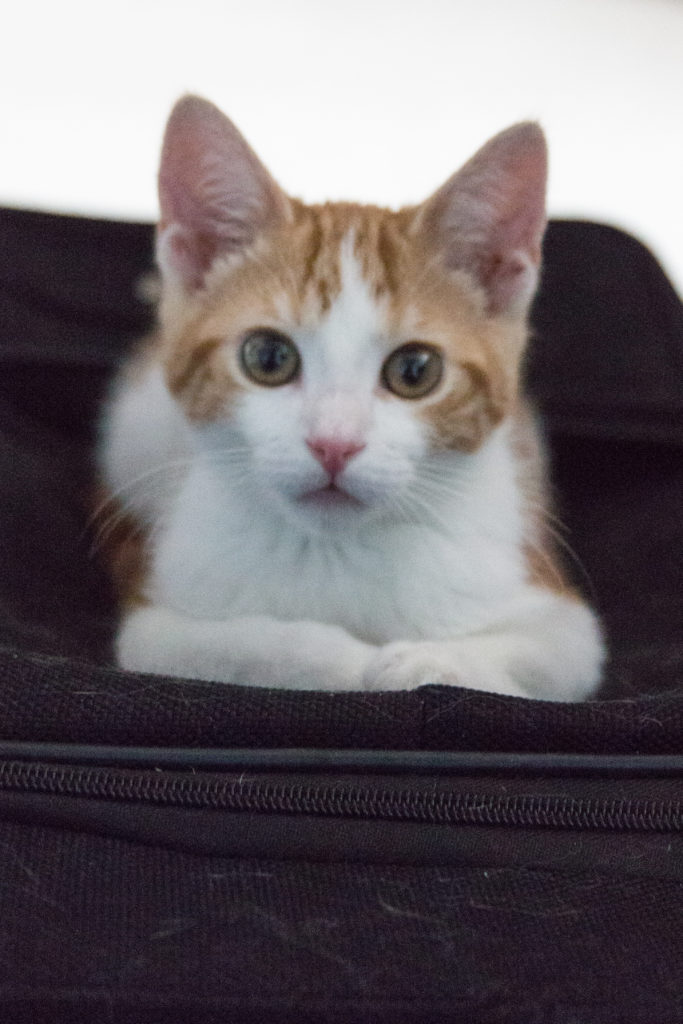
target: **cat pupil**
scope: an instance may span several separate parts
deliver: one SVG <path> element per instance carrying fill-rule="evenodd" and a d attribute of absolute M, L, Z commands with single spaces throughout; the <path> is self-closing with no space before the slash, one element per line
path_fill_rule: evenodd
<path fill-rule="evenodd" d="M 424 352 L 420 353 L 413 352 L 404 356 L 401 372 L 401 376 L 405 384 L 409 387 L 416 387 L 421 381 L 425 371 L 427 363 L 430 357 L 429 354 Z"/>
<path fill-rule="evenodd" d="M 289 347 L 279 339 L 270 338 L 264 340 L 260 347 L 258 354 L 259 363 L 263 372 L 268 373 L 277 372 L 289 358 Z"/>

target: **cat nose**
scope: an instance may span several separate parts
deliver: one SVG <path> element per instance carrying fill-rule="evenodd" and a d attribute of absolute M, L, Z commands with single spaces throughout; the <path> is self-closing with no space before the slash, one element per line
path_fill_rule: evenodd
<path fill-rule="evenodd" d="M 349 461 L 365 448 L 365 444 L 355 442 L 347 440 L 341 440 L 330 438 L 314 438 L 306 442 L 308 447 L 316 459 L 329 475 L 333 478 L 343 471 Z"/>

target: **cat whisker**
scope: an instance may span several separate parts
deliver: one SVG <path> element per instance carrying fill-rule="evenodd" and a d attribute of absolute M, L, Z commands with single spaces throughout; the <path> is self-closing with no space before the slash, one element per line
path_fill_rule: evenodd
<path fill-rule="evenodd" d="M 586 585 L 593 599 L 596 599 L 596 594 L 594 584 L 586 567 L 576 551 L 565 537 L 557 530 L 552 527 L 545 521 L 543 525 L 546 532 L 550 537 L 558 548 L 564 553 L 568 562 L 575 567 Z"/>
<path fill-rule="evenodd" d="M 553 523 L 556 528 L 565 533 L 569 532 L 569 527 L 547 504 L 540 500 L 525 495 L 523 500 L 525 509 L 532 513 L 537 515 L 547 523 Z"/>
<path fill-rule="evenodd" d="M 106 544 L 122 523 L 127 521 L 130 525 L 129 532 L 140 533 L 142 528 L 137 525 L 134 498 L 143 496 L 147 497 L 154 493 L 154 484 L 156 483 L 159 497 L 163 498 L 169 486 L 181 479 L 190 463 L 189 459 L 179 459 L 162 463 L 132 478 L 114 491 L 110 492 L 93 510 L 86 520 L 81 536 L 83 538 L 94 531 L 94 535 L 89 552 L 89 557 L 94 557 Z"/>
<path fill-rule="evenodd" d="M 126 494 L 133 491 L 140 484 L 145 483 L 151 479 L 171 471 L 181 472 L 185 470 L 191 465 L 191 459 L 187 458 L 170 460 L 166 462 L 160 463 L 131 478 L 118 488 L 108 492 L 106 497 L 93 511 L 88 520 L 88 524 L 95 520 L 103 509 L 113 502 L 117 502 Z"/>
<path fill-rule="evenodd" d="M 162 462 L 131 478 L 116 490 L 109 493 L 93 510 L 86 520 L 82 536 L 94 530 L 94 535 L 89 551 L 89 557 L 95 557 L 124 522 L 129 524 L 128 534 L 134 536 L 146 532 L 137 522 L 135 499 L 164 498 L 170 489 L 181 481 L 186 472 L 195 463 L 191 456 Z M 211 463 L 230 466 L 234 482 L 240 482 L 241 474 L 234 473 L 235 469 L 246 471 L 246 458 L 251 452 L 247 446 L 225 447 L 206 453 L 207 460 Z"/>
<path fill-rule="evenodd" d="M 145 532 L 124 506 L 119 505 L 114 510 L 103 522 L 95 534 L 88 551 L 88 558 L 93 559 L 106 547 L 109 540 L 125 525 L 125 538 L 141 535 Z"/>
<path fill-rule="evenodd" d="M 525 544 L 528 550 L 542 562 L 548 572 L 549 577 L 554 580 L 559 590 L 563 589 L 565 585 L 565 580 L 553 557 L 549 553 L 545 547 L 532 538 L 526 537 Z"/>
<path fill-rule="evenodd" d="M 242 461 L 247 462 L 252 453 L 252 449 L 247 446 L 233 446 L 229 447 L 226 446 L 204 453 L 204 459 L 212 463 L 216 462 L 223 463 L 238 462 Z"/>
<path fill-rule="evenodd" d="M 467 500 L 468 496 L 466 489 L 450 484 L 434 481 L 420 481 L 418 491 L 428 500 L 440 505 L 448 506 L 454 511 L 456 506 L 461 505 Z"/>
<path fill-rule="evenodd" d="M 450 525 L 433 503 L 429 501 L 429 496 L 423 492 L 413 489 L 402 495 L 401 499 L 396 499 L 395 508 L 417 525 L 424 523 L 425 519 L 436 525 L 444 535 L 448 535 L 450 531 Z"/>
<path fill-rule="evenodd" d="M 86 522 L 86 529 L 90 528 L 110 505 L 121 504 L 126 496 L 131 498 L 141 485 L 145 485 L 159 477 L 163 478 L 162 483 L 175 484 L 194 463 L 194 459 L 190 455 L 184 458 L 169 460 L 158 464 L 131 478 L 116 490 L 108 493 L 105 499 L 94 509 Z M 207 457 L 210 462 L 228 463 L 232 457 L 237 464 L 242 457 L 250 452 L 246 446 L 242 448 L 224 448 L 208 453 Z"/>

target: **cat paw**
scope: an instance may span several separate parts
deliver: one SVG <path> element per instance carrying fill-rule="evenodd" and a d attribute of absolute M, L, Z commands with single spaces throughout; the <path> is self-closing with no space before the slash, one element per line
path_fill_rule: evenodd
<path fill-rule="evenodd" d="M 365 689 L 376 691 L 410 690 L 427 684 L 464 685 L 457 667 L 452 658 L 445 657 L 441 645 L 433 643 L 395 642 L 382 646 L 366 668 L 363 681 Z"/>
<path fill-rule="evenodd" d="M 474 657 L 458 641 L 444 643 L 434 642 L 396 642 L 384 645 L 371 660 L 365 671 L 363 681 L 364 689 L 375 691 L 411 690 L 424 685 L 445 685 L 516 696 L 525 696 L 524 692 L 517 682 L 493 663 Z"/>

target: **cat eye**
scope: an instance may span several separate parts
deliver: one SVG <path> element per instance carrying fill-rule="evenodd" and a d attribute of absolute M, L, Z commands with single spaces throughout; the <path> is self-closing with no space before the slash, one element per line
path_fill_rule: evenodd
<path fill-rule="evenodd" d="M 286 335 L 271 329 L 255 329 L 248 334 L 242 344 L 240 355 L 241 365 L 246 375 L 256 383 L 270 387 L 276 387 L 291 382 L 297 375 L 300 368 L 300 357 L 296 346 Z"/>
<path fill-rule="evenodd" d="M 441 379 L 443 371 L 443 358 L 436 348 L 423 343 L 413 342 L 402 346 L 392 353 L 385 362 L 382 371 L 382 381 L 385 387 L 399 397 L 406 399 L 416 399 L 424 397 L 436 388 Z"/>

